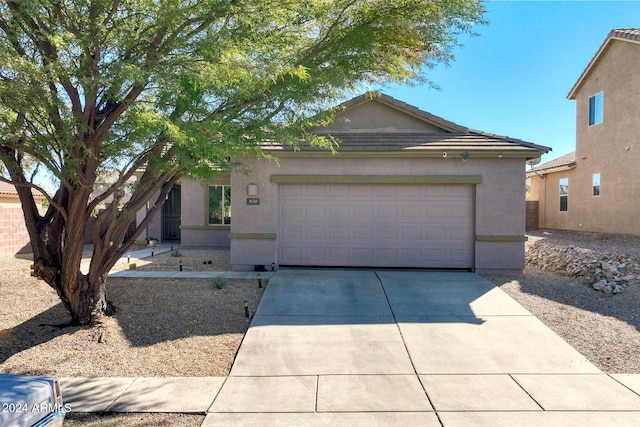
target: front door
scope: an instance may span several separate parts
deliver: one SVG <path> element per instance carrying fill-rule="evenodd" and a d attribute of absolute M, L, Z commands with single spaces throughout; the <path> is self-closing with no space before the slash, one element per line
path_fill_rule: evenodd
<path fill-rule="evenodd" d="M 167 241 L 171 242 L 180 241 L 181 237 L 180 233 L 181 215 L 181 188 L 179 185 L 175 185 L 169 193 L 165 202 L 162 207 L 162 241 Z"/>

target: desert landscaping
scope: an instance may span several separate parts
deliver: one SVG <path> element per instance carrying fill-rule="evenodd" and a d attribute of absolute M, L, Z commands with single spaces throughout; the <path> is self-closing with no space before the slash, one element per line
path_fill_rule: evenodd
<path fill-rule="evenodd" d="M 87 376 L 227 376 L 250 321 L 244 313 L 244 300 L 254 312 L 263 291 L 254 280 L 230 280 L 224 283 L 201 279 L 180 280 L 170 279 L 109 278 L 107 294 L 119 309 L 116 315 L 94 328 L 56 327 L 68 320 L 55 292 L 44 283 L 31 277 L 29 256 L 1 256 L 0 260 L 3 276 L 0 286 L 0 372 L 45 375 L 60 377 Z M 596 290 L 581 277 L 574 277 L 528 265 L 522 274 L 485 276 L 536 316 L 606 373 L 640 373 L 640 301 L 640 286 L 636 280 L 628 282 L 622 294 L 606 294 Z M 175 270 L 181 263 L 185 271 L 229 270 L 228 251 L 181 248 L 139 261 L 136 268 L 140 270 Z M 598 253 L 624 252 L 628 260 L 637 260 L 640 237 L 597 235 L 555 232 L 544 234 L 540 232 L 530 236 L 529 245 L 544 238 L 558 246 L 586 248 Z M 138 425 L 151 422 L 157 425 L 199 425 L 200 416 L 167 415 L 150 421 L 155 415 L 144 415 L 116 416 L 95 417 L 72 413 L 68 418 L 69 425 L 103 425 L 96 422 Z M 114 269 L 127 269 L 125 260 Z"/>

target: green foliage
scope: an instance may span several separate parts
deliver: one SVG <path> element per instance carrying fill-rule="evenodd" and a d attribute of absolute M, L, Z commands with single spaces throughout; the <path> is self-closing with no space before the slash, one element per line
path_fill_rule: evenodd
<path fill-rule="evenodd" d="M 219 276 L 214 279 L 214 283 L 217 289 L 223 289 L 227 284 L 227 278 L 222 276 Z"/>
<path fill-rule="evenodd" d="M 183 255 L 181 251 L 177 249 L 173 250 L 171 253 L 172 258 L 173 257 L 182 257 L 182 255 Z"/>
<path fill-rule="evenodd" d="M 92 235 L 94 250 L 88 280 L 95 282 L 111 268 L 149 221 L 141 220 L 134 233 L 126 233 L 133 214 L 148 205 L 149 218 L 156 213 L 170 188 L 183 176 L 206 178 L 241 166 L 237 159 L 264 155 L 259 146 L 267 141 L 297 146 L 303 142 L 333 149 L 336 141 L 310 136 L 310 128 L 327 123 L 335 112 L 326 107 L 382 82 L 427 82 L 426 73 L 431 65 L 449 61 L 458 36 L 482 20 L 483 9 L 478 0 L 125 0 L 0 0 L 0 175 L 7 180 L 22 184 L 31 182 L 35 172 L 46 173 L 51 185 L 48 212 L 41 216 L 26 191 L 21 198 L 35 256 L 47 261 L 45 272 L 62 271 L 45 279 L 62 295 L 72 289 L 87 289 L 55 281 L 78 280 L 78 275 L 65 270 L 79 268 L 81 257 L 79 246 L 64 243 L 81 241 L 88 218 L 99 204 L 109 204 L 96 215 L 97 232 Z M 98 194 L 92 194 L 99 176 L 114 177 Z M 68 310 L 75 310 L 80 304 L 67 304 Z M 76 297 L 64 295 L 63 302 Z"/>
<path fill-rule="evenodd" d="M 0 136 L 2 143 L 39 160 L 63 182 L 82 183 L 77 171 L 92 160 L 102 167 L 120 171 L 123 164 L 147 167 L 154 177 L 172 169 L 194 176 L 211 175 L 211 165 L 224 163 L 228 157 L 259 153 L 258 143 L 267 140 L 294 142 L 300 134 L 320 120 L 318 113 L 350 92 L 388 81 L 425 80 L 424 70 L 436 62 L 448 62 L 457 35 L 481 20 L 482 7 L 474 0 L 352 0 L 280 1 L 250 0 L 239 2 L 213 0 L 160 2 L 151 0 L 37 1 L 4 1 L 0 3 L 2 21 L 0 39 Z M 332 142 L 314 138 L 313 142 L 330 147 Z"/>

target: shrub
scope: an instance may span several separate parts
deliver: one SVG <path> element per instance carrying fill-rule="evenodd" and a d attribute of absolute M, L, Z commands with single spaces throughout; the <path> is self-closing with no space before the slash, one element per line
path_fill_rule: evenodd
<path fill-rule="evenodd" d="M 227 282 L 227 280 L 226 278 L 222 276 L 219 276 L 215 278 L 214 283 L 217 289 L 222 289 L 226 286 Z"/>

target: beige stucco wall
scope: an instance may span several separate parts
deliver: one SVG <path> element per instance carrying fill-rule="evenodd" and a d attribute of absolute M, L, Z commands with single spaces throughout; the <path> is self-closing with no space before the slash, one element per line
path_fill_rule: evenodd
<path fill-rule="evenodd" d="M 525 227 L 525 197 L 524 158 L 470 158 L 466 163 L 457 158 L 391 158 L 384 156 L 374 157 L 319 154 L 308 158 L 303 152 L 279 158 L 279 163 L 262 160 L 248 159 L 243 162 L 250 174 L 233 174 L 231 178 L 233 219 L 232 224 L 231 262 L 235 270 L 253 269 L 255 265 L 279 264 L 276 258 L 278 223 L 278 184 L 271 182 L 271 175 L 469 175 L 482 176 L 482 183 L 475 186 L 475 235 L 484 237 L 475 244 L 475 268 L 479 271 L 514 269 L 524 268 L 524 241 L 493 241 L 498 236 L 523 236 Z M 257 184 L 260 204 L 251 207 L 246 204 L 248 184 Z"/>
<path fill-rule="evenodd" d="M 399 130 L 403 132 L 408 132 L 415 131 L 441 133 L 443 130 L 416 117 L 409 115 L 404 112 L 376 102 L 370 102 L 356 108 L 337 114 L 332 125 L 318 130 L 322 131 L 353 132 L 374 132 L 372 131 L 385 132 Z"/>
<path fill-rule="evenodd" d="M 209 225 L 207 216 L 208 196 L 208 185 L 230 185 L 230 176 L 221 176 L 207 181 L 201 180 L 183 180 L 181 186 L 181 234 L 182 246 L 195 247 L 227 247 L 231 244 L 228 237 L 231 227 L 228 225 Z M 236 213 L 232 206 L 232 222 L 235 221 L 235 215 Z"/>
<path fill-rule="evenodd" d="M 576 177 L 576 169 L 567 169 L 569 170 L 544 174 L 544 178 L 536 176 L 532 176 L 531 181 L 531 199 L 539 201 L 539 220 L 538 224 L 539 228 L 569 230 L 574 229 L 574 223 L 577 217 L 571 214 L 580 211 L 580 204 L 582 203 L 579 199 L 580 191 L 578 188 L 579 181 Z M 568 178 L 569 182 L 568 199 L 568 209 L 565 213 L 560 211 L 560 202 L 559 181 L 563 178 Z"/>
<path fill-rule="evenodd" d="M 589 231 L 632 234 L 640 234 L 640 72 L 640 44 L 613 40 L 602 54 L 576 93 L 576 169 L 570 180 L 570 205 L 568 215 L 556 215 L 553 205 L 547 205 L 545 227 L 550 228 L 562 228 Z M 603 92 L 603 122 L 593 126 L 588 126 L 589 98 L 599 92 Z M 594 173 L 601 173 L 601 191 L 598 197 L 592 196 L 592 177 Z"/>

